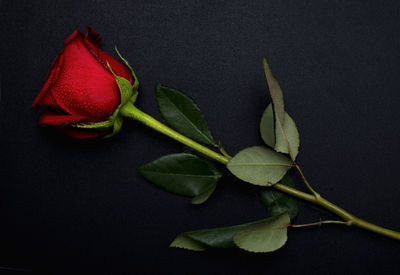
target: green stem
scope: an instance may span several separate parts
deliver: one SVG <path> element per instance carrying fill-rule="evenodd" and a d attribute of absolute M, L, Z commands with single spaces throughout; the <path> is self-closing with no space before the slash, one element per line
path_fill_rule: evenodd
<path fill-rule="evenodd" d="M 348 223 L 347 222 L 332 220 L 323 220 L 325 221 L 313 222 L 315 223 L 301 224 L 291 224 L 288 226 L 295 228 L 301 228 L 315 226 L 319 226 L 323 224 L 337 224 L 348 225 Z"/>
<path fill-rule="evenodd" d="M 177 132 L 163 124 L 158 121 L 152 117 L 143 112 L 137 108 L 130 102 L 121 107 L 120 114 L 123 116 L 128 117 L 141 122 L 147 126 L 174 139 L 179 142 L 207 156 L 219 162 L 226 164 L 228 161 L 226 157 L 215 152 Z"/>
<path fill-rule="evenodd" d="M 304 182 L 309 190 L 313 193 L 315 197 L 320 197 L 320 194 L 315 191 L 311 186 L 307 179 L 305 177 L 301 169 L 297 164 L 298 163 L 294 163 L 295 166 Z"/>
<path fill-rule="evenodd" d="M 319 205 L 324 208 L 342 218 L 347 222 L 347 225 L 354 225 L 379 234 L 398 240 L 400 240 L 400 233 L 392 230 L 381 227 L 363 220 L 351 214 L 345 210 L 323 198 L 324 197 L 317 197 L 300 191 L 282 184 L 276 184 L 272 186 L 278 190 L 293 196 L 313 203 Z"/>
<path fill-rule="evenodd" d="M 345 220 L 348 226 L 354 225 L 367 230 L 395 239 L 400 240 L 400 232 L 393 231 L 373 224 L 363 220 L 351 214 L 345 210 L 323 198 L 319 195 L 317 196 L 306 193 L 279 183 L 272 186 L 276 189 L 290 195 L 310 202 L 318 205 L 337 215 Z M 192 140 L 173 130 L 140 110 L 130 103 L 128 103 L 121 108 L 120 113 L 123 116 L 128 117 L 141 122 L 147 126 L 174 139 L 179 142 L 225 165 L 230 161 L 227 157 L 209 149 L 202 145 Z"/>
<path fill-rule="evenodd" d="M 218 148 L 222 155 L 223 155 L 230 160 L 231 158 L 232 160 L 232 158 L 221 145 L 218 145 Z"/>

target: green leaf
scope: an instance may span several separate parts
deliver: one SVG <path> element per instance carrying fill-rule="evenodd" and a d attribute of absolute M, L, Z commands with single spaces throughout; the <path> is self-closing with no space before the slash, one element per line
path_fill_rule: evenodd
<path fill-rule="evenodd" d="M 232 158 L 227 165 L 230 172 L 240 179 L 247 182 L 257 185 L 266 186 L 270 186 L 278 182 L 292 166 L 292 162 L 283 155 L 272 150 L 261 146 L 253 146 L 245 149 L 241 151 Z"/>
<path fill-rule="evenodd" d="M 300 142 L 299 135 L 296 125 L 292 118 L 286 113 L 285 114 L 285 121 L 283 125 L 283 130 L 281 131 L 277 131 L 276 134 L 276 139 L 275 150 L 282 153 L 289 153 L 289 147 L 290 149 L 293 157 L 293 161 L 295 159 L 299 151 Z"/>
<path fill-rule="evenodd" d="M 212 164 L 194 155 L 186 153 L 179 153 L 164 156 L 139 168 L 138 170 L 146 179 L 169 192 L 184 196 L 195 197 L 195 203 L 202 203 L 209 197 L 217 182 L 222 175 L 215 167 L 211 167 Z"/>
<path fill-rule="evenodd" d="M 257 226 L 262 226 L 267 237 L 271 235 L 271 230 L 283 230 L 286 234 L 286 228 L 290 221 L 287 214 L 281 215 L 283 216 L 273 217 L 254 222 L 233 226 L 187 232 L 181 234 L 169 245 L 172 247 L 182 248 L 197 251 L 202 251 L 208 248 L 230 248 L 241 245 L 245 249 L 251 251 L 246 247 L 249 245 L 249 241 L 242 241 L 243 236 L 241 232 L 247 232 L 246 230 L 258 232 L 260 228 Z M 271 251 L 274 247 L 274 243 L 273 241 L 266 244 L 265 238 L 263 242 L 266 247 Z M 272 232 L 272 235 L 280 237 L 276 232 Z M 235 241 L 238 237 L 238 242 Z"/>
<path fill-rule="evenodd" d="M 192 199 L 192 204 L 201 204 L 208 200 L 208 199 L 214 191 L 217 185 L 216 183 L 202 193 L 198 195 Z"/>
<path fill-rule="evenodd" d="M 273 189 L 271 187 L 263 189 L 259 193 L 260 199 L 266 207 L 268 211 L 272 216 L 276 216 L 286 212 L 290 215 L 290 218 L 294 218 L 298 212 L 298 203 L 296 199 L 281 192 Z M 294 183 L 291 178 L 287 173 L 281 181 L 281 183 L 290 187 L 294 187 Z"/>
<path fill-rule="evenodd" d="M 208 128 L 207 122 L 194 102 L 182 93 L 176 90 L 161 86 L 160 84 L 157 84 L 156 89 L 156 94 L 159 111 L 166 122 L 175 130 L 203 144 L 215 146 L 215 143 Z"/>
<path fill-rule="evenodd" d="M 263 140 L 266 144 L 272 148 L 276 147 L 275 146 L 275 127 L 274 118 L 273 107 L 270 103 L 264 112 L 261 118 L 260 125 L 260 130 L 261 136 Z"/>
<path fill-rule="evenodd" d="M 206 229 L 188 232 L 182 233 L 172 242 L 171 246 L 175 243 L 177 239 L 182 243 L 183 238 L 192 240 L 205 246 L 205 247 L 222 248 L 230 248 L 235 246 L 233 239 L 234 235 L 242 229 L 248 226 L 257 223 L 262 222 L 265 220 L 260 221 L 238 225 L 226 227 L 210 229 Z M 188 245 L 180 248 L 184 248 L 193 250 Z"/>
<path fill-rule="evenodd" d="M 284 114 L 285 114 L 284 107 L 283 93 L 281 88 L 277 80 L 272 72 L 270 67 L 265 57 L 264 56 L 263 62 L 264 70 L 267 83 L 274 106 L 274 110 L 277 118 L 283 125 L 285 119 Z"/>
<path fill-rule="evenodd" d="M 287 227 L 290 223 L 289 214 L 285 213 L 279 216 L 275 216 L 268 219 L 261 223 L 259 223 L 246 227 L 237 233 L 233 238 L 234 242 L 238 247 L 247 251 L 254 252 L 271 252 L 276 250 L 283 246 L 287 240 Z"/>
<path fill-rule="evenodd" d="M 286 136 L 288 142 L 292 152 L 295 159 L 299 151 L 300 142 L 299 135 L 297 128 L 292 118 L 285 112 L 285 121 L 283 125 L 283 131 L 285 134 L 285 136 L 283 135 L 281 130 L 276 128 L 274 124 L 273 106 L 271 103 L 266 109 L 261 119 L 260 126 L 260 131 L 262 138 L 266 144 L 273 148 L 277 151 L 283 153 L 289 153 L 288 148 L 285 137 Z"/>
<path fill-rule="evenodd" d="M 178 236 L 184 236 L 189 239 L 197 242 L 207 247 L 220 248 L 230 248 L 235 246 L 233 239 L 234 235 L 241 229 L 248 225 L 246 224 L 240 225 L 211 229 L 207 229 L 189 232 L 183 233 Z M 176 241 L 174 239 L 173 243 Z M 188 249 L 188 247 L 184 247 Z"/>
<path fill-rule="evenodd" d="M 171 247 L 186 249 L 194 251 L 203 251 L 207 249 L 207 246 L 203 244 L 200 242 L 194 240 L 187 236 L 183 233 L 175 238 L 175 240 L 170 244 L 170 248 Z"/>
<path fill-rule="evenodd" d="M 288 123 L 285 129 L 286 118 L 284 108 L 283 94 L 279 84 L 277 80 L 273 74 L 267 62 L 266 58 L 264 58 L 263 62 L 265 74 L 267 82 L 272 100 L 275 117 L 275 132 L 276 138 L 275 149 L 280 152 L 288 153 L 293 161 L 294 161 L 298 151 L 299 139 L 297 142 L 297 147 L 291 149 L 291 142 L 298 140 L 298 133 L 296 127 L 292 119 Z M 270 140 L 270 137 L 267 139 Z"/>

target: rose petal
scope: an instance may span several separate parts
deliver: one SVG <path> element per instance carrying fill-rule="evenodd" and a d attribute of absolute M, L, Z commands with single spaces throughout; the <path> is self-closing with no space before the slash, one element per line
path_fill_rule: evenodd
<path fill-rule="evenodd" d="M 95 47 L 100 47 L 102 43 L 102 39 L 99 33 L 95 32 L 90 25 L 86 27 L 87 32 L 85 36 L 85 39 L 92 43 Z"/>
<path fill-rule="evenodd" d="M 80 37 L 81 39 L 84 36 L 83 33 L 82 34 L 79 30 L 75 30 L 64 42 L 64 46 L 65 46 L 75 39 Z"/>
<path fill-rule="evenodd" d="M 93 54 L 95 47 L 84 39 L 82 34 L 78 32 L 74 32 L 65 42 L 65 47 L 62 54 L 63 60 L 58 74 L 50 87 L 50 91 L 60 107 L 65 111 L 73 115 L 95 118 L 104 118 L 109 117 L 120 103 L 120 93 L 114 77 L 108 70 L 105 64 Z M 87 44 L 91 45 L 90 49 Z"/>
<path fill-rule="evenodd" d="M 69 127 L 57 127 L 57 130 L 63 134 L 68 136 L 72 138 L 79 139 L 91 138 L 100 136 L 108 134 L 111 131 L 102 131 L 86 130 Z"/>
<path fill-rule="evenodd" d="M 59 113 L 49 110 L 44 110 L 40 118 L 39 123 L 41 125 L 58 126 L 77 123 L 81 121 L 86 121 L 90 118 L 83 116 L 77 116 L 66 114 Z"/>
<path fill-rule="evenodd" d="M 109 63 L 112 69 L 115 74 L 126 79 L 132 84 L 133 84 L 133 80 L 131 74 L 127 69 L 127 68 L 114 58 L 110 55 L 101 50 L 94 45 L 91 41 L 87 39 L 88 35 L 87 33 L 84 41 L 86 45 L 94 57 L 109 71 L 109 69 L 107 65 L 107 61 Z"/>
<path fill-rule="evenodd" d="M 57 74 L 58 74 L 60 65 L 62 62 L 62 51 L 61 53 L 57 55 L 56 59 L 54 60 L 46 77 L 46 79 L 42 86 L 42 88 L 39 94 L 35 99 L 30 108 L 34 108 L 40 105 L 50 106 L 53 107 L 58 108 L 59 106 L 54 98 L 50 92 L 49 94 L 49 89 L 53 81 Z"/>

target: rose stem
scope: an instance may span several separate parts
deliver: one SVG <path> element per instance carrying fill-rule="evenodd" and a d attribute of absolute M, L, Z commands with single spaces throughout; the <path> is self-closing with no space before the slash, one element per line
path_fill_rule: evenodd
<path fill-rule="evenodd" d="M 347 225 L 347 222 L 332 220 L 325 220 L 321 221 L 312 223 L 304 224 L 289 224 L 289 227 L 298 228 L 302 228 L 314 226 L 320 226 L 324 224 L 338 224 Z"/>
<path fill-rule="evenodd" d="M 381 227 L 363 220 L 351 214 L 343 209 L 320 196 L 314 196 L 282 184 L 276 183 L 272 187 L 287 194 L 310 202 L 318 205 L 324 208 L 342 218 L 346 221 L 346 225 L 350 226 L 352 225 L 395 239 L 400 240 L 400 233 L 392 230 Z M 177 132 L 148 115 L 137 108 L 132 103 L 128 103 L 121 108 L 120 113 L 123 116 L 139 121 L 149 127 L 176 140 L 181 143 L 225 165 L 230 161 L 227 157 L 209 149 L 208 148 Z"/>

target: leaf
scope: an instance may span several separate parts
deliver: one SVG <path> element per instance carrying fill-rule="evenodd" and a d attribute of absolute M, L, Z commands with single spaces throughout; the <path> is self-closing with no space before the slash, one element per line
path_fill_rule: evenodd
<path fill-rule="evenodd" d="M 234 235 L 241 229 L 248 225 L 247 223 L 243 225 L 239 225 L 212 229 L 207 229 L 189 232 L 183 233 L 178 236 L 184 236 L 189 239 L 197 242 L 207 247 L 220 248 L 230 248 L 235 246 L 233 239 Z M 176 241 L 174 239 L 173 243 Z M 188 249 L 188 247 L 184 247 Z"/>
<path fill-rule="evenodd" d="M 238 244 L 236 241 L 238 234 L 248 229 L 252 231 L 254 227 L 258 229 L 257 225 L 263 225 L 266 236 L 271 235 L 271 230 L 275 230 L 275 224 L 282 223 L 277 226 L 279 230 L 284 229 L 280 227 L 288 226 L 290 220 L 285 224 L 287 220 L 280 217 L 274 217 L 254 222 L 238 225 L 226 227 L 186 232 L 181 234 L 171 243 L 170 247 L 174 247 L 187 249 L 197 251 L 202 251 L 208 248 L 231 248 Z M 239 242 L 241 245 L 241 237 L 239 234 Z M 269 249 L 272 249 L 272 244 L 269 244 Z M 284 215 L 288 217 L 286 213 Z M 246 245 L 242 246 L 246 248 Z M 274 235 L 276 235 L 274 231 Z"/>
<path fill-rule="evenodd" d="M 160 84 L 157 84 L 156 89 L 156 94 L 159 111 L 164 119 L 172 128 L 186 136 L 206 145 L 211 145 L 215 146 L 215 143 L 208 128 L 207 122 L 194 102 L 182 93 L 176 90 L 161 86 Z"/>
<path fill-rule="evenodd" d="M 171 247 L 186 249 L 196 251 L 203 251 L 207 249 L 207 246 L 203 244 L 200 242 L 194 240 L 187 236 L 183 233 L 175 238 L 175 240 L 170 244 L 170 248 Z"/>
<path fill-rule="evenodd" d="M 184 196 L 195 197 L 194 201 L 198 203 L 204 202 L 213 191 L 209 189 L 214 189 L 217 182 L 222 175 L 215 167 L 211 167 L 210 163 L 194 155 L 186 153 L 178 153 L 164 156 L 139 168 L 139 171 L 146 179 L 169 192 Z"/>
<path fill-rule="evenodd" d="M 299 135 L 296 125 L 292 118 L 286 113 L 285 114 L 285 121 L 283 125 L 283 131 L 277 131 L 276 134 L 276 139 L 275 150 L 282 153 L 289 153 L 289 147 L 290 149 L 292 154 L 293 160 L 295 159 L 299 151 L 300 142 Z"/>
<path fill-rule="evenodd" d="M 192 199 L 192 204 L 201 204 L 208 200 L 208 199 L 214 191 L 217 185 L 216 183 L 202 193 L 198 195 Z"/>
<path fill-rule="evenodd" d="M 285 114 L 284 107 L 283 93 L 278 81 L 277 80 L 272 72 L 270 67 L 265 57 L 264 56 L 263 63 L 265 75 L 270 93 L 274 106 L 274 110 L 277 118 L 283 125 L 285 119 L 284 114 Z"/>
<path fill-rule="evenodd" d="M 275 130 L 276 140 L 275 149 L 280 152 L 288 153 L 294 162 L 296 156 L 298 152 L 298 146 L 294 148 L 291 148 L 291 142 L 296 141 L 298 134 L 296 127 L 292 119 L 285 128 L 286 121 L 286 117 L 284 109 L 283 93 L 277 80 L 273 74 L 267 62 L 266 57 L 263 60 L 264 69 L 267 82 L 272 100 L 275 117 Z M 299 144 L 299 139 L 297 143 Z"/>
<path fill-rule="evenodd" d="M 260 130 L 261 136 L 263 140 L 266 144 L 272 148 L 276 147 L 275 146 L 275 126 L 274 119 L 273 108 L 272 104 L 269 104 L 267 108 L 265 110 L 261 118 L 260 125 Z"/>
<path fill-rule="evenodd" d="M 206 229 L 188 232 L 182 233 L 173 241 L 171 245 L 175 243 L 178 238 L 181 244 L 183 238 L 192 240 L 203 245 L 207 247 L 220 248 L 230 248 L 235 246 L 233 239 L 234 235 L 242 229 L 250 225 L 261 222 L 265 220 L 260 221 L 238 225 L 226 227 L 210 229 Z M 179 248 L 184 248 L 194 250 L 189 247 L 190 243 L 189 245 Z"/>
<path fill-rule="evenodd" d="M 294 218 L 298 212 L 298 204 L 296 199 L 281 192 L 270 188 L 265 188 L 259 192 L 260 199 L 266 207 L 268 211 L 272 216 L 276 216 L 286 212 L 290 215 L 290 218 Z M 281 183 L 290 187 L 294 187 L 294 184 L 290 176 L 286 174 L 281 181 Z"/>
<path fill-rule="evenodd" d="M 287 227 L 290 223 L 290 219 L 288 214 L 284 212 L 284 214 L 277 216 L 272 217 L 268 219 L 261 223 L 256 224 L 246 227 L 237 233 L 234 237 L 234 242 L 238 247 L 247 251 L 254 252 L 271 252 L 276 250 L 283 246 L 287 240 Z"/>
<path fill-rule="evenodd" d="M 230 172 L 240 179 L 247 182 L 257 185 L 266 186 L 270 186 L 278 182 L 292 166 L 292 162 L 283 155 L 265 147 L 259 146 L 253 146 L 245 149 L 241 151 L 232 158 L 227 165 Z"/>
<path fill-rule="evenodd" d="M 289 153 L 288 148 L 285 137 L 286 136 L 294 158 L 296 158 L 299 151 L 300 142 L 299 135 L 297 128 L 292 118 L 285 112 L 285 121 L 283 125 L 283 132 L 286 134 L 283 137 L 282 131 L 274 126 L 273 104 L 270 104 L 266 109 L 261 119 L 260 126 L 260 131 L 262 138 L 266 144 L 273 148 L 277 151 L 283 153 Z"/>

